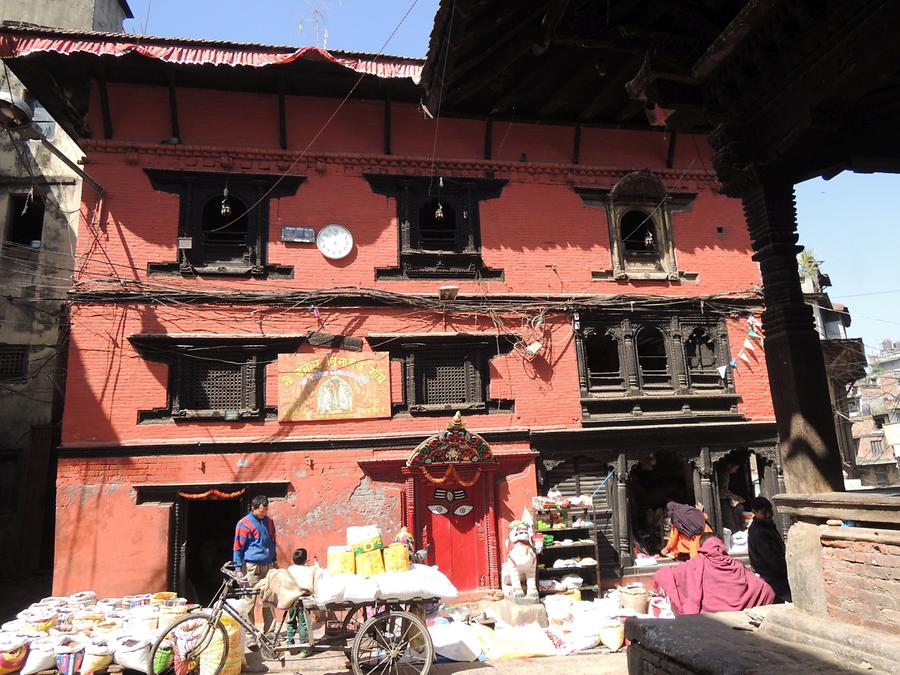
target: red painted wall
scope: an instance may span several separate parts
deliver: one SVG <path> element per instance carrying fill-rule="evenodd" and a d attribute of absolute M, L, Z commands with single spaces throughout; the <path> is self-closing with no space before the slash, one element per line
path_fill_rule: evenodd
<path fill-rule="evenodd" d="M 702 137 L 681 137 L 672 169 L 666 169 L 667 138 L 663 133 L 584 128 L 579 166 L 571 165 L 573 127 L 495 123 L 492 161 L 483 161 L 484 124 L 475 120 L 426 120 L 414 105 L 393 105 L 393 156 L 383 156 L 383 103 L 350 101 L 312 143 L 337 105 L 336 100 L 294 97 L 287 100 L 289 152 L 279 150 L 275 97 L 231 92 L 178 90 L 182 145 L 160 145 L 170 134 L 167 89 L 110 83 L 109 94 L 115 134 L 111 141 L 85 141 L 88 171 L 107 191 L 102 203 L 87 189 L 78 241 L 79 288 L 121 289 L 123 282 L 138 280 L 153 288 L 269 290 L 320 289 L 342 286 L 434 294 L 441 281 L 375 281 L 374 269 L 398 264 L 396 203 L 372 192 L 362 175 L 367 172 L 479 176 L 492 175 L 510 180 L 499 198 L 481 203 L 482 252 L 485 265 L 506 270 L 502 282 L 458 281 L 463 293 L 703 296 L 749 289 L 760 282 L 739 203 L 715 192 L 709 148 Z M 373 521 L 392 533 L 400 521 L 400 483 L 365 474 L 358 461 L 399 455 L 398 451 L 254 452 L 253 442 L 416 433 L 424 437 L 443 429 L 446 419 L 430 417 L 282 424 L 275 422 L 137 424 L 137 411 L 166 405 L 167 366 L 142 359 L 127 340 L 132 333 L 237 333 L 274 335 L 319 330 L 363 337 L 371 333 L 495 332 L 489 316 L 456 316 L 397 309 L 321 308 L 318 320 L 307 308 L 77 304 L 73 308 L 63 446 L 96 447 L 97 458 L 59 461 L 55 594 L 91 587 L 104 596 L 161 589 L 165 583 L 169 506 L 135 503 L 135 487 L 144 484 L 205 484 L 289 480 L 290 495 L 271 506 L 280 530 L 279 555 L 284 559 L 300 543 L 323 562 L 327 545 L 341 542 L 345 526 Z M 147 263 L 176 260 L 178 197 L 152 190 L 144 168 L 306 175 L 296 196 L 271 202 L 269 262 L 294 265 L 291 280 L 146 277 Z M 592 282 L 591 272 L 612 267 L 605 210 L 584 206 L 572 186 L 612 187 L 627 171 L 645 168 L 656 171 L 670 190 L 698 192 L 690 211 L 673 214 L 674 240 L 680 270 L 700 273 L 698 282 Z M 572 329 L 567 316 L 548 318 L 545 355 L 530 364 L 514 353 L 492 360 L 491 397 L 515 399 L 514 412 L 468 417 L 470 430 L 579 428 L 581 415 Z M 312 246 L 279 242 L 281 224 L 319 227 L 335 221 L 351 228 L 357 245 L 348 259 L 330 263 Z M 497 483 L 500 540 L 536 490 L 534 464 L 520 461 L 504 465 Z M 761 348 L 734 374 L 742 412 L 753 420 L 771 420 L 773 413 Z M 142 457 L 103 458 L 104 447 L 246 441 L 246 452 Z M 736 356 L 746 334 L 746 319 L 728 319 L 732 355 Z M 267 368 L 267 404 L 277 403 L 277 368 Z M 89 120 L 94 129 L 102 129 L 95 92 Z M 519 444 L 499 444 L 494 452 L 524 450 Z M 504 318 L 515 331 L 522 317 Z M 396 372 L 392 389 L 399 400 Z"/>
<path fill-rule="evenodd" d="M 149 503 L 136 506 L 134 486 L 149 483 L 227 483 L 282 480 L 292 483 L 287 499 L 271 499 L 270 512 L 277 525 L 279 561 L 288 561 L 293 550 L 302 545 L 325 566 L 327 546 L 344 544 L 344 530 L 351 525 L 378 524 L 386 537 L 392 537 L 401 524 L 401 482 L 382 482 L 364 474 L 358 461 L 399 455 L 396 451 L 285 453 L 258 454 L 250 451 L 243 453 L 133 457 L 90 461 L 66 459 L 59 462 L 54 594 L 67 594 L 90 588 L 104 598 L 165 589 L 170 505 Z M 501 453 L 524 449 L 513 445 L 494 447 L 500 458 L 497 499 L 499 527 L 505 532 L 507 525 L 530 501 L 536 487 L 533 464 L 506 460 Z M 512 476 L 508 482 L 503 479 L 508 471 Z"/>
<path fill-rule="evenodd" d="M 486 171 L 510 181 L 499 198 L 481 203 L 482 256 L 486 265 L 506 270 L 505 279 L 482 286 L 472 281 L 459 282 L 462 292 L 563 293 L 613 294 L 627 292 L 693 296 L 748 289 L 759 283 L 758 267 L 749 257 L 750 245 L 739 201 L 716 194 L 708 168 L 710 150 L 702 137 L 683 138 L 672 170 L 665 167 L 667 137 L 663 133 L 586 128 L 579 165 L 571 165 L 572 127 L 497 123 L 494 130 L 495 162 L 482 161 L 484 124 L 473 120 L 442 119 L 432 168 L 435 121 L 424 119 L 414 106 L 396 104 L 393 117 L 394 156 L 384 157 L 382 104 L 349 102 L 297 163 L 290 167 L 320 129 L 337 103 L 329 99 L 291 98 L 287 104 L 290 152 L 278 150 L 275 98 L 230 92 L 180 90 L 179 99 L 183 145 L 159 145 L 166 136 L 167 92 L 162 88 L 110 85 L 110 96 L 115 132 L 113 141 L 86 141 L 91 174 L 108 190 L 98 214 L 91 194 L 87 194 L 89 219 L 78 242 L 79 253 L 88 258 L 81 279 L 146 278 L 146 262 L 176 260 L 178 197 L 152 190 L 143 168 L 272 173 L 289 172 L 308 176 L 295 196 L 271 201 L 269 262 L 294 265 L 295 279 L 285 280 L 154 277 L 156 283 L 170 286 L 281 289 L 363 285 L 401 292 L 433 292 L 438 284 L 430 281 L 374 281 L 374 268 L 397 265 L 397 217 L 395 201 L 373 193 L 361 175 L 366 172 L 484 176 Z M 670 190 L 700 193 L 690 210 L 672 215 L 679 269 L 700 274 L 698 283 L 591 281 L 591 271 L 611 268 L 608 228 L 604 209 L 584 206 L 572 186 L 611 187 L 626 171 L 647 168 L 657 171 Z M 280 242 L 280 225 L 320 226 L 339 221 L 353 231 L 357 246 L 347 260 L 326 261 L 313 246 Z M 240 116 L 230 114 L 239 103 Z"/>
<path fill-rule="evenodd" d="M 167 365 L 147 361 L 137 354 L 126 337 L 141 332 L 270 335 L 318 330 L 363 337 L 369 334 L 451 332 L 494 333 L 494 325 L 484 318 L 448 318 L 445 323 L 440 315 L 397 309 L 321 309 L 319 321 L 306 308 L 290 311 L 279 308 L 263 313 L 260 308 L 149 308 L 142 306 L 77 305 L 73 308 L 67 401 L 63 424 L 63 444 L 72 446 L 110 446 L 153 443 L 179 443 L 189 441 L 268 440 L 367 435 L 411 432 L 434 433 L 445 425 L 443 418 L 398 416 L 379 420 L 344 420 L 322 423 L 259 421 L 245 423 L 223 422 L 194 422 L 137 424 L 137 410 L 166 406 Z M 529 363 L 515 352 L 492 359 L 489 391 L 493 398 L 515 399 L 515 410 L 509 413 L 470 416 L 470 429 L 545 428 L 579 427 L 581 417 L 576 359 L 571 326 L 563 316 L 547 320 L 548 347 L 543 357 Z M 773 419 L 762 350 L 757 348 L 750 366 L 741 361 L 736 376 L 738 393 L 742 396 L 741 411 L 752 419 Z M 736 355 L 747 332 L 746 320 L 729 321 L 732 354 Z M 277 403 L 277 369 L 274 364 L 267 367 L 267 405 Z M 300 352 L 328 353 L 325 349 L 302 345 Z M 508 320 L 511 329 L 517 329 L 516 319 Z M 399 400 L 399 390 L 394 386 L 395 400 Z"/>

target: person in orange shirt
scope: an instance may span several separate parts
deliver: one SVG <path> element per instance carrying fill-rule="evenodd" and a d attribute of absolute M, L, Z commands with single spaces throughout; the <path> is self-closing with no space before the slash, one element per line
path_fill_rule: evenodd
<path fill-rule="evenodd" d="M 671 532 L 668 542 L 661 552 L 663 556 L 674 558 L 686 556 L 692 559 L 698 554 L 701 536 L 705 533 L 711 533 L 712 529 L 708 522 L 708 517 L 702 510 L 702 505 L 698 508 L 670 501 L 667 505 L 667 510 L 671 525 Z"/>

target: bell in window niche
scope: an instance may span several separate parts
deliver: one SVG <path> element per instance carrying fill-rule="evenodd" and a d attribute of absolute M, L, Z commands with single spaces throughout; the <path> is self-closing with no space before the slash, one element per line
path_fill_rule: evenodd
<path fill-rule="evenodd" d="M 231 216 L 232 212 L 232 208 L 231 203 L 229 196 L 229 191 L 227 185 L 223 190 L 223 197 L 221 203 L 220 212 L 223 217 L 227 217 Z"/>

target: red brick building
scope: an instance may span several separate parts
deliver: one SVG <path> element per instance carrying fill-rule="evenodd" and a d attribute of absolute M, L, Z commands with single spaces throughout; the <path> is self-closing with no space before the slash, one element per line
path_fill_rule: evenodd
<path fill-rule="evenodd" d="M 82 145 L 86 170 L 103 192 L 85 187 L 78 240 L 65 414 L 58 462 L 54 594 L 90 587 L 105 596 L 166 587 L 198 594 L 228 552 L 232 527 L 257 492 L 270 496 L 283 560 L 300 544 L 321 559 L 349 525 L 376 523 L 389 533 L 408 522 L 464 589 L 496 587 L 505 528 L 541 492 L 593 493 L 603 573 L 629 572 L 636 544 L 658 544 L 643 512 L 668 498 L 703 501 L 718 527 L 722 463 L 738 464 L 729 488 L 750 495 L 754 475 L 767 495 L 779 490 L 773 412 L 761 347 L 731 367 L 748 335 L 747 318 L 759 310 L 758 275 L 739 202 L 717 194 L 705 138 L 684 135 L 676 148 L 658 131 L 422 115 L 416 81 L 422 63 L 411 59 L 192 41 L 4 28 L 0 36 L 8 63 Z M 419 443 L 442 431 L 455 410 L 490 447 L 474 464 L 456 468 L 456 455 L 423 471 L 406 462 Z M 359 391 L 336 380 L 329 395 L 317 379 L 345 376 L 357 358 L 386 364 L 389 399 L 360 411 Z M 471 508 L 464 513 L 433 508 L 454 489 Z M 342 226 L 316 244 L 309 238 L 331 223 Z M 319 360 L 314 379 L 291 366 Z M 289 394 L 299 377 L 308 388 Z"/>

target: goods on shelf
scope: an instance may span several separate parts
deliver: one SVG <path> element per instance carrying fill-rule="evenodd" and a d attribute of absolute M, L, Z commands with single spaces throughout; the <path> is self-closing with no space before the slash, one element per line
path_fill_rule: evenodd
<path fill-rule="evenodd" d="M 534 508 L 534 516 L 537 527 L 536 537 L 540 537 L 541 546 L 536 548 L 538 559 L 537 573 L 539 593 L 544 596 L 576 590 L 594 597 L 599 591 L 598 553 L 594 528 L 594 513 L 588 496 L 564 498 L 560 496 L 534 498 L 533 504 L 552 505 L 548 508 Z M 573 587 L 570 579 L 574 576 L 580 578 L 580 582 Z M 568 574 L 570 583 L 563 583 L 564 575 Z M 571 573 L 577 569 L 577 576 Z"/>

